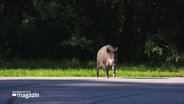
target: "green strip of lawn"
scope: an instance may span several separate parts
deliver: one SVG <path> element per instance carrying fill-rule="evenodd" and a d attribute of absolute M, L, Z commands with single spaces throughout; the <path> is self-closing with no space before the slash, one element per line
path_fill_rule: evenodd
<path fill-rule="evenodd" d="M 84 62 L 80 62 L 80 61 L 76 59 L 68 60 L 57 61 L 44 59 L 40 59 L 34 60 L 35 59 L 29 60 L 25 60 L 15 59 L 13 60 L 8 60 L 10 61 L 4 60 L 0 60 L 0 76 L 33 76 L 46 77 L 44 76 L 63 77 L 71 76 L 76 77 L 95 77 L 96 75 L 96 71 L 95 66 L 96 68 L 96 62 L 94 61 Z M 117 76 L 118 77 L 184 77 L 184 68 L 183 66 L 179 67 L 163 67 L 165 66 L 156 67 L 140 64 L 136 65 L 128 63 L 124 63 L 122 64 L 118 64 L 117 71 L 116 70 Z M 101 69 L 100 72 L 100 77 L 105 76 L 105 71 Z M 110 70 L 110 76 L 112 76 L 112 70 Z"/>
<path fill-rule="evenodd" d="M 10 76 L 33 76 L 44 77 L 48 76 L 53 77 L 70 77 L 68 76 L 77 77 L 95 77 L 96 71 L 95 69 L 84 69 L 86 68 L 80 69 L 41 69 L 43 68 L 37 69 L 6 69 L 2 68 L 4 69 L 0 69 L 0 75 L 1 77 Z M 134 67 L 131 71 L 131 69 L 126 69 L 119 68 L 121 69 L 117 69 L 116 74 L 117 72 L 117 77 L 184 77 L 184 70 L 182 69 L 178 69 L 177 71 L 163 70 L 144 70 L 140 70 L 136 69 L 135 71 Z M 100 70 L 100 76 L 103 77 L 105 76 L 105 72 L 104 70 Z M 112 76 L 112 72 L 110 69 L 109 74 L 110 72 L 110 76 Z"/>

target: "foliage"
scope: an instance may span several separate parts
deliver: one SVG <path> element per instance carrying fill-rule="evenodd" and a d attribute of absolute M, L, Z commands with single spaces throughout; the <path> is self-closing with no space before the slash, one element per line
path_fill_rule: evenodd
<path fill-rule="evenodd" d="M 111 44 L 118 47 L 119 59 L 120 62 L 133 62 L 137 63 L 148 62 L 155 64 L 163 64 L 171 66 L 177 66 L 184 63 L 184 46 L 183 42 L 184 38 L 184 30 L 183 32 L 184 24 L 184 19 L 183 21 L 184 13 L 183 11 L 184 7 L 184 0 L 178 0 L 174 1 L 168 0 L 164 1 L 156 0 L 27 0 L 23 1 L 19 0 L 14 1 L 8 0 L 0 0 L 0 58 L 11 59 L 11 58 L 34 59 L 44 58 L 51 59 L 67 59 L 71 60 L 74 58 L 81 60 L 95 60 L 97 50 L 103 45 L 107 44 Z"/>
<path fill-rule="evenodd" d="M 183 52 L 179 50 L 179 48 L 176 43 L 176 40 L 173 40 L 174 36 L 178 36 L 175 34 L 180 34 L 176 32 L 177 33 L 171 33 L 175 30 L 171 31 L 166 30 L 168 31 L 163 31 L 158 34 L 154 35 L 149 35 L 152 37 L 149 37 L 145 44 L 145 52 L 148 56 L 149 58 L 153 58 L 157 63 L 164 64 L 171 66 L 179 65 L 183 61 L 184 57 L 184 56 Z"/>

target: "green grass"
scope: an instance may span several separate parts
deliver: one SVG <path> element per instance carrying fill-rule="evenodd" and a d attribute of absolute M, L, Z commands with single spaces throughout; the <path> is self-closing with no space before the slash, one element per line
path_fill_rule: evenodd
<path fill-rule="evenodd" d="M 64 76 L 62 77 L 67 76 L 94 76 L 92 75 L 94 71 L 95 72 L 94 70 L 90 70 L 78 69 L 67 69 L 69 70 L 56 69 L 52 70 L 54 69 L 33 69 L 35 70 L 29 69 L 1 69 L 0 72 L 0 76 L 40 76 L 38 77 L 45 76 Z"/>
<path fill-rule="evenodd" d="M 0 61 L 0 76 L 34 76 L 43 77 L 47 76 L 54 77 L 66 77 L 70 76 L 79 77 L 95 77 L 96 75 L 95 62 L 91 61 L 84 64 L 81 62 L 75 59 L 71 60 L 58 61 L 40 60 L 21 60 L 15 61 L 17 60 L 5 61 Z M 144 65 L 139 65 L 121 64 L 123 65 L 119 65 L 116 72 L 117 73 L 117 77 L 184 77 L 184 67 L 175 68 L 163 67 L 152 67 Z M 101 77 L 105 77 L 105 71 L 101 69 L 100 71 L 100 75 Z M 110 76 L 112 76 L 112 70 L 109 71 Z"/>
<path fill-rule="evenodd" d="M 42 77 L 46 76 L 55 77 L 65 77 L 69 76 L 88 77 L 94 77 L 96 72 L 96 70 L 94 69 L 70 69 L 66 70 L 58 69 L 33 69 L 35 70 L 29 69 L 0 69 L 0 76 L 37 76 Z M 155 71 L 149 70 L 145 71 L 137 70 L 129 70 L 117 69 L 117 76 L 120 77 L 184 77 L 184 72 L 183 68 L 181 71 L 181 69 L 177 71 L 165 71 L 153 70 Z M 100 77 L 105 76 L 105 72 L 104 70 L 100 70 Z M 112 71 L 110 71 L 110 76 L 112 76 Z"/>

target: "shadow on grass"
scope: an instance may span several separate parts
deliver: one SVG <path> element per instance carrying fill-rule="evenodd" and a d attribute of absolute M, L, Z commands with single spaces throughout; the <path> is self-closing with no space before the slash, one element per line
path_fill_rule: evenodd
<path fill-rule="evenodd" d="M 75 59 L 69 60 L 53 60 L 41 59 L 37 59 L 21 60 L 15 60 L 17 59 L 10 60 L 6 61 L 8 60 L 0 60 L 0 68 L 3 69 L 40 69 L 38 68 L 45 69 L 67 69 L 72 68 L 76 69 L 85 68 L 95 68 L 96 64 L 95 61 L 83 62 L 80 61 L 74 58 Z"/>
<path fill-rule="evenodd" d="M 57 60 L 39 59 L 33 59 L 23 60 L 19 59 L 7 60 L 0 60 L 0 70 L 3 69 L 7 69 L 5 70 L 12 69 L 28 69 L 32 70 L 39 69 L 60 69 L 64 70 L 73 69 L 95 69 L 96 67 L 96 62 L 94 61 L 81 61 L 75 58 L 74 58 L 70 60 Z M 142 72 L 149 71 L 163 71 L 178 72 L 180 70 L 184 70 L 184 67 L 177 68 L 173 67 L 162 67 L 164 66 L 158 67 L 153 67 L 146 64 L 139 64 L 123 63 L 124 64 L 119 63 L 117 69 L 123 70 L 138 71 L 144 71 Z"/>

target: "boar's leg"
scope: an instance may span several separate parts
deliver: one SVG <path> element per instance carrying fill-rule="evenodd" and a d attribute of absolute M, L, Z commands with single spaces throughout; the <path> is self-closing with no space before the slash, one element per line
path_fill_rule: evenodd
<path fill-rule="evenodd" d="M 108 74 L 109 69 L 107 68 L 105 68 L 106 73 L 106 77 L 109 78 L 109 72 Z"/>
<path fill-rule="evenodd" d="M 116 70 L 113 66 L 112 68 L 113 72 L 113 77 L 116 77 Z"/>
<path fill-rule="evenodd" d="M 99 77 L 99 69 L 100 67 L 98 62 L 97 61 L 96 73 L 96 77 Z"/>
<path fill-rule="evenodd" d="M 99 67 L 97 65 L 96 72 L 96 76 L 98 79 L 99 75 Z"/>
<path fill-rule="evenodd" d="M 106 77 L 109 78 L 109 73 L 108 72 L 109 68 L 104 64 L 103 63 L 102 68 L 105 69 L 106 73 Z"/>

